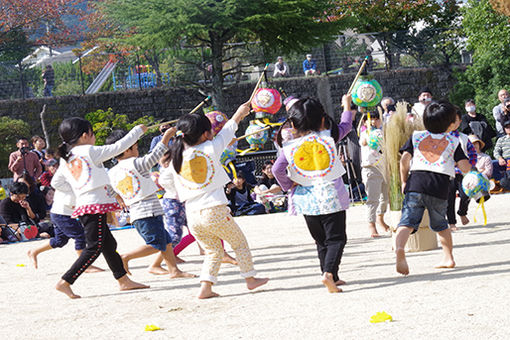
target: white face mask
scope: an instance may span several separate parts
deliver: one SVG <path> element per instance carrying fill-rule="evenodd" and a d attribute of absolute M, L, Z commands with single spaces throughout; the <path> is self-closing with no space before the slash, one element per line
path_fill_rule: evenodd
<path fill-rule="evenodd" d="M 475 112 L 476 108 L 476 106 L 467 106 L 466 109 L 466 111 L 471 113 L 474 112 Z"/>
<path fill-rule="evenodd" d="M 432 98 L 428 97 L 422 99 L 424 100 L 422 101 L 427 102 L 431 102 L 432 100 Z"/>

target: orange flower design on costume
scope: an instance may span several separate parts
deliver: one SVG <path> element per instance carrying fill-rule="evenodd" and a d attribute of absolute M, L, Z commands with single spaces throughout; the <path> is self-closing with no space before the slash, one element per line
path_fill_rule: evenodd
<path fill-rule="evenodd" d="M 419 143 L 418 148 L 428 162 L 433 163 L 437 162 L 449 143 L 445 136 L 441 139 L 434 139 L 429 135 Z"/>

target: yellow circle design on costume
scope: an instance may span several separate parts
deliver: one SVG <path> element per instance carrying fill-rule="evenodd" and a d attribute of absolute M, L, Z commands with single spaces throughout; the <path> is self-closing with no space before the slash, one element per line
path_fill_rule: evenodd
<path fill-rule="evenodd" d="M 200 151 L 195 151 L 190 159 L 183 160 L 183 161 L 179 175 L 187 181 L 182 184 L 190 189 L 200 189 L 205 187 L 211 183 L 214 176 L 215 171 L 212 159 L 206 154 Z"/>
<path fill-rule="evenodd" d="M 294 155 L 294 162 L 296 166 L 303 170 L 308 171 L 312 171 L 323 170 L 327 169 L 330 165 L 330 157 L 324 145 L 323 145 L 315 140 L 313 141 L 305 141 L 297 150 Z"/>

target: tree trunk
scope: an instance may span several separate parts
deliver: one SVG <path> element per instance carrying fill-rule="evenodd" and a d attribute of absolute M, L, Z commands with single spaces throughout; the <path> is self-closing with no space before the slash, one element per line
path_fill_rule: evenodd
<path fill-rule="evenodd" d="M 214 32 L 210 32 L 209 35 L 211 43 L 212 61 L 212 88 L 209 89 L 212 100 L 213 106 L 220 111 L 225 109 L 224 97 L 223 82 L 223 45 L 224 43 L 221 39 L 218 34 Z"/>

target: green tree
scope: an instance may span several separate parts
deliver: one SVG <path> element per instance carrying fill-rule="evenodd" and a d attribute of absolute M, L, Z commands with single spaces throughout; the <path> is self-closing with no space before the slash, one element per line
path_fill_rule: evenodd
<path fill-rule="evenodd" d="M 177 0 L 170 1 L 164 0 L 141 1 L 134 0 L 102 0 L 102 8 L 108 17 L 129 33 L 122 39 L 133 46 L 150 47 L 154 50 L 165 48 L 181 48 L 192 46 L 204 46 L 210 50 L 212 67 L 211 82 L 207 92 L 212 95 L 214 105 L 221 109 L 224 105 L 224 75 L 239 68 L 238 64 L 228 65 L 228 62 L 237 59 L 228 53 L 234 43 L 257 41 L 268 54 L 275 51 L 283 52 L 303 49 L 330 40 L 334 35 L 339 33 L 343 20 L 330 21 L 325 13 L 331 13 L 335 5 L 329 0 Z"/>
<path fill-rule="evenodd" d="M 463 105 L 463 101 L 471 97 L 475 99 L 478 108 L 477 112 L 485 114 L 490 121 L 494 121 L 491 113 L 494 105 L 498 103 L 497 94 L 498 90 L 502 88 L 510 89 L 510 48 L 510 26 L 508 17 L 495 11 L 488 0 L 469 0 L 464 8 L 463 30 L 467 37 L 468 48 L 473 54 L 473 64 L 468 66 L 465 72 L 456 72 L 458 83 L 451 94 L 450 99 L 458 104 Z"/>
<path fill-rule="evenodd" d="M 16 149 L 15 145 L 19 137 L 23 136 L 29 138 L 30 136 L 30 127 L 28 123 L 22 120 L 14 119 L 4 116 L 0 118 L 0 177 L 4 178 L 8 177 L 12 177 L 12 173 L 8 169 L 8 161 L 10 153 Z"/>

